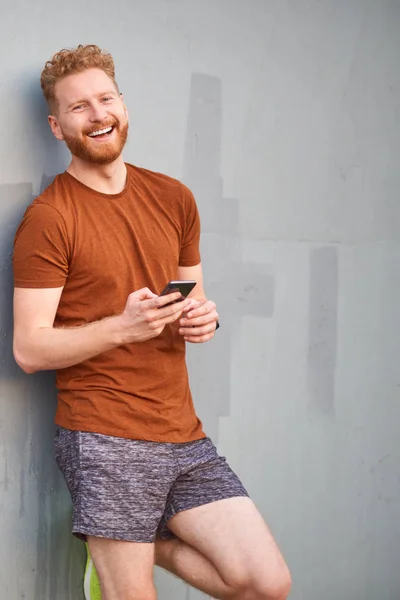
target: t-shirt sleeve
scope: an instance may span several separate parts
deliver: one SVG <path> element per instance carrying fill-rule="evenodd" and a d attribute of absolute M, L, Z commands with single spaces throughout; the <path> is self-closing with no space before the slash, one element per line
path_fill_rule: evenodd
<path fill-rule="evenodd" d="M 14 277 L 14 286 L 22 288 L 45 288 L 62 287 L 65 283 L 69 271 L 68 250 L 68 240 L 67 229 L 64 219 L 57 209 L 48 204 L 34 203 L 27 210 L 17 230 L 14 241 L 13 265 Z"/>
<path fill-rule="evenodd" d="M 201 261 L 200 250 L 200 219 L 195 199 L 191 191 L 185 186 L 183 186 L 185 217 L 184 229 L 181 244 L 179 262 L 179 266 L 193 266 L 199 264 Z"/>

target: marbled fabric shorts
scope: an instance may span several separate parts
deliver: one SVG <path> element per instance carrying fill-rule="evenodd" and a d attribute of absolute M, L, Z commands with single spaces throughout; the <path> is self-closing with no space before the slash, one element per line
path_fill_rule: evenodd
<path fill-rule="evenodd" d="M 55 452 L 57 464 L 63 474 L 73 501 L 73 534 L 85 541 L 87 535 L 136 542 L 153 543 L 157 534 L 166 539 L 175 536 L 168 528 L 168 521 L 179 512 L 223 499 L 248 495 L 239 479 L 229 466 L 224 457 L 219 456 L 215 447 L 209 438 L 183 444 L 140 441 L 79 431 L 72 431 L 57 426 L 55 440 Z"/>

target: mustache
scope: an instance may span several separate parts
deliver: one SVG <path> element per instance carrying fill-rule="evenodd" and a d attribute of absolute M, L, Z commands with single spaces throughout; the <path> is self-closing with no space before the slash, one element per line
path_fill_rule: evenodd
<path fill-rule="evenodd" d="M 119 125 L 119 121 L 116 119 L 112 119 L 114 120 L 110 120 L 103 122 L 105 123 L 100 123 L 90 128 L 85 129 L 83 132 L 86 135 L 101 130 L 99 129 L 104 129 L 110 127 L 114 127 L 118 129 Z"/>

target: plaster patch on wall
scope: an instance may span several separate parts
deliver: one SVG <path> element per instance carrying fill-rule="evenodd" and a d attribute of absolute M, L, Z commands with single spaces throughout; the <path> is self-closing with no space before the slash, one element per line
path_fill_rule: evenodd
<path fill-rule="evenodd" d="M 338 301 L 338 263 L 337 248 L 333 246 L 311 248 L 310 253 L 309 335 L 308 372 L 309 408 L 327 414 L 334 414 L 335 410 L 334 404 L 335 400 L 335 375 L 337 359 L 337 323 Z"/>
<path fill-rule="evenodd" d="M 199 209 L 202 227 L 201 250 L 206 292 L 208 297 L 216 302 L 220 316 L 221 328 L 211 343 L 204 346 L 188 345 L 188 362 L 194 399 L 203 420 L 206 431 L 216 442 L 218 435 L 218 417 L 230 415 L 231 348 L 233 339 L 237 333 L 243 316 L 250 315 L 269 318 L 273 313 L 275 283 L 270 265 L 246 263 L 243 259 L 239 229 L 239 200 L 224 197 L 221 172 L 222 102 L 222 81 L 207 74 L 193 73 L 191 83 L 184 162 L 183 180 L 194 192 Z"/>

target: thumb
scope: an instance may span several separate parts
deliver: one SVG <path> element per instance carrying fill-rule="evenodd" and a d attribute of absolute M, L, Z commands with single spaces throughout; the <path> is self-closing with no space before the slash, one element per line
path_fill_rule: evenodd
<path fill-rule="evenodd" d="M 136 291 L 131 294 L 131 297 L 136 300 L 139 301 L 150 299 L 157 297 L 157 294 L 155 294 L 148 288 L 143 288 Z"/>
<path fill-rule="evenodd" d="M 196 308 L 202 304 L 201 302 L 194 298 L 189 298 L 190 302 L 186 308 L 185 307 L 185 312 L 187 312 L 195 308 Z"/>

